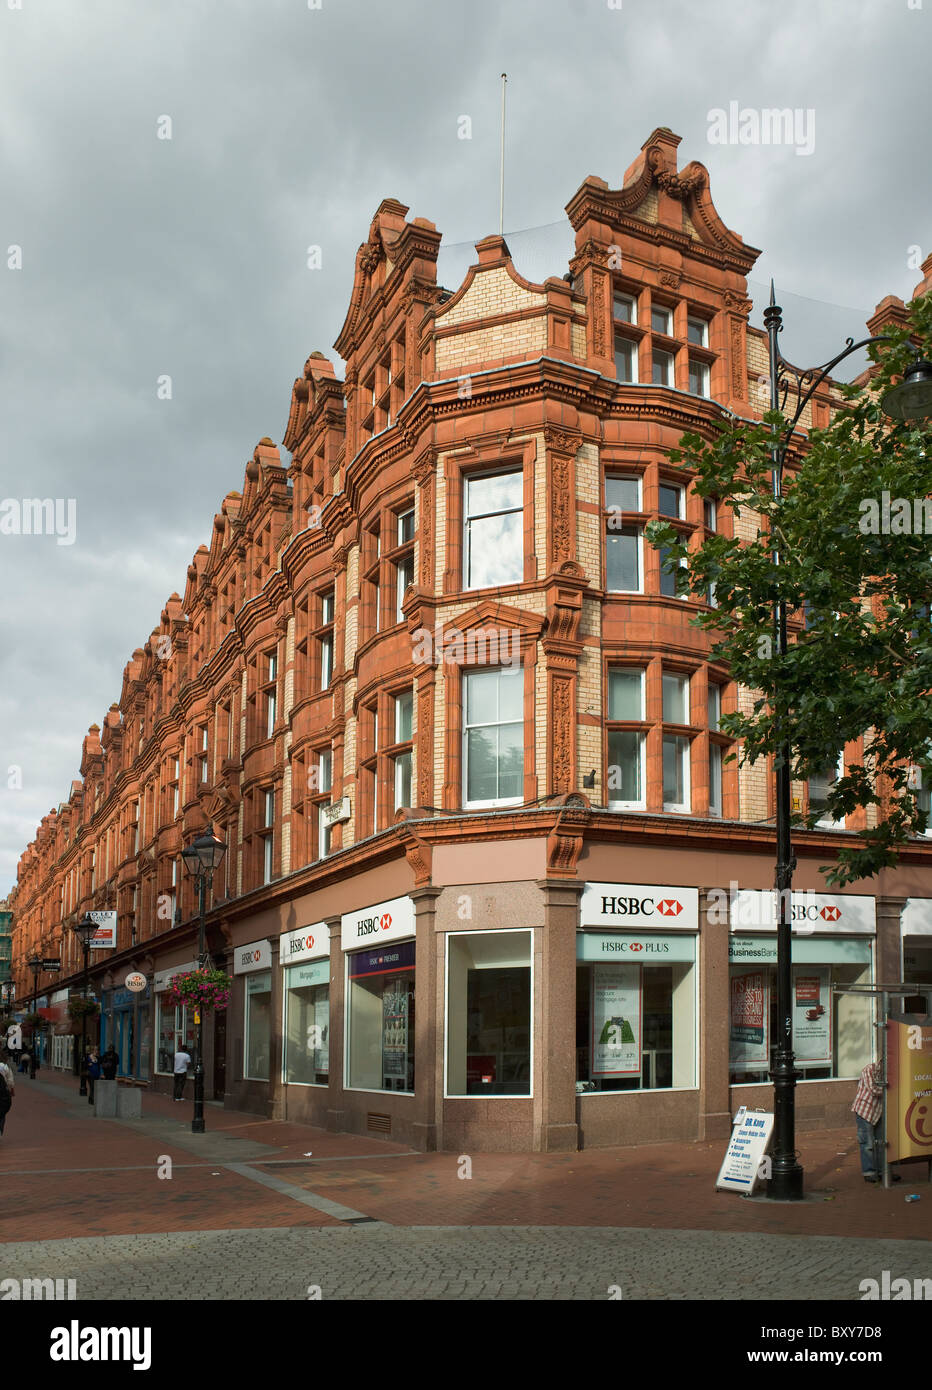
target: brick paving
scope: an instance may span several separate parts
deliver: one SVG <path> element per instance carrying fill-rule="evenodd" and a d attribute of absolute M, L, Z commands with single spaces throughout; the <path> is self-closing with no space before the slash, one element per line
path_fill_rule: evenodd
<path fill-rule="evenodd" d="M 802 1135 L 799 1143 L 807 1177 L 807 1201 L 777 1205 L 713 1191 L 724 1145 L 703 1143 L 591 1150 L 570 1154 L 475 1154 L 469 1179 L 459 1154 L 414 1154 L 389 1141 L 339 1134 L 207 1106 L 205 1135 L 190 1134 L 191 1105 L 146 1093 L 142 1121 L 97 1120 L 71 1078 L 41 1073 L 34 1083 L 18 1077 L 16 1097 L 0 1147 L 0 1175 L 5 1200 L 0 1215 L 0 1277 L 77 1277 L 79 1298 L 305 1298 L 310 1284 L 331 1298 L 605 1298 L 615 1284 L 626 1298 L 858 1299 L 858 1281 L 892 1269 L 895 1277 L 932 1278 L 932 1192 L 922 1165 L 889 1192 L 862 1183 L 853 1131 Z M 157 1177 L 169 1158 L 172 1178 Z M 915 1189 L 919 1203 L 903 1201 Z"/>

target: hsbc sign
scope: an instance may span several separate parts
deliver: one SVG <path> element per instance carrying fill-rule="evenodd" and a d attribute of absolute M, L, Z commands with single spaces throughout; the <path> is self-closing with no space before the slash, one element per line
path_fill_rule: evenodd
<path fill-rule="evenodd" d="M 817 933 L 872 934 L 875 930 L 875 900 L 873 896 L 844 894 L 832 895 L 803 891 L 791 893 L 790 916 L 793 933 L 804 935 Z M 777 923 L 776 895 L 773 891 L 739 890 L 731 894 L 730 915 L 732 932 L 751 928 L 775 932 Z"/>
<path fill-rule="evenodd" d="M 322 958 L 329 955 L 330 947 L 329 929 L 325 923 L 321 922 L 282 934 L 280 940 L 280 963 L 283 968 L 306 960 Z"/>
<path fill-rule="evenodd" d="M 698 930 L 698 892 L 696 888 L 662 885 L 590 882 L 585 885 L 580 907 L 580 923 L 581 927 L 602 926 L 622 927 L 627 930 L 640 928 Z"/>
<path fill-rule="evenodd" d="M 414 905 L 410 897 L 401 897 L 345 914 L 341 917 L 341 945 L 344 950 L 352 950 L 360 947 L 380 945 L 384 942 L 413 937 L 415 933 Z"/>

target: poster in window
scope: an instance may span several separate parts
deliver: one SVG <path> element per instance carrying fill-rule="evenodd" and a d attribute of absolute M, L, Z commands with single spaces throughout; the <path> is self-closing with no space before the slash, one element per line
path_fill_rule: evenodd
<path fill-rule="evenodd" d="M 750 971 L 733 971 L 730 983 L 730 1063 L 769 1063 L 769 978 L 760 970 Z"/>
<path fill-rule="evenodd" d="M 314 1047 L 314 1068 L 316 1072 L 329 1072 L 329 996 L 327 991 L 318 991 L 318 996 L 313 1004 L 315 1027 L 315 1040 L 319 1040 L 319 1045 Z"/>
<path fill-rule="evenodd" d="M 382 1045 L 383 1061 L 382 1070 L 385 1078 L 406 1076 L 407 1043 L 407 994 L 402 981 L 394 980 L 386 984 L 383 994 L 383 1028 Z"/>
<path fill-rule="evenodd" d="M 806 966 L 793 968 L 793 1045 L 796 1061 L 830 1063 L 832 1056 L 832 1041 L 831 976 L 829 968 Z"/>
<path fill-rule="evenodd" d="M 592 1012 L 592 1075 L 638 1076 L 641 1071 L 641 965 L 595 965 L 593 969 Z"/>

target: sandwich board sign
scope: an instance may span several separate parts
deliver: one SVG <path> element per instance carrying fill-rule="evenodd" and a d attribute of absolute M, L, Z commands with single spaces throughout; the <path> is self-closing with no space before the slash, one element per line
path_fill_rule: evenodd
<path fill-rule="evenodd" d="M 770 1143 L 774 1119 L 772 1112 L 746 1110 L 743 1106 L 736 1117 L 727 1151 L 716 1182 L 716 1189 L 736 1191 L 748 1194 L 752 1193 L 761 1177 L 762 1161 Z"/>

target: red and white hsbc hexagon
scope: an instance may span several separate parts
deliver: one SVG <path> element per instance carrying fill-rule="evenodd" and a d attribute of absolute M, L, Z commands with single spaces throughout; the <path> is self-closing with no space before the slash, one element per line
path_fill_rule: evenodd
<path fill-rule="evenodd" d="M 280 941 L 279 963 L 283 968 L 303 961 L 328 957 L 330 950 L 330 932 L 325 922 L 320 922 L 281 934 Z"/>
<path fill-rule="evenodd" d="M 414 903 L 410 897 L 405 896 L 369 906 L 343 915 L 341 919 L 341 944 L 344 952 L 415 936 L 415 922 Z"/>
<path fill-rule="evenodd" d="M 271 965 L 271 946 L 268 938 L 237 946 L 233 949 L 233 975 L 249 974 L 256 971 L 269 969 Z"/>
<path fill-rule="evenodd" d="M 580 927 L 613 927 L 627 930 L 676 931 L 697 931 L 699 927 L 698 914 L 698 889 L 680 886 L 622 883 L 590 882 L 585 884 L 580 905 Z"/>
<path fill-rule="evenodd" d="M 805 891 L 791 893 L 791 922 L 793 935 L 856 934 L 874 934 L 876 925 L 876 902 L 874 896 L 849 894 L 823 894 Z M 753 930 L 777 931 L 776 894 L 772 891 L 740 890 L 731 894 L 730 907 L 731 931 Z"/>

